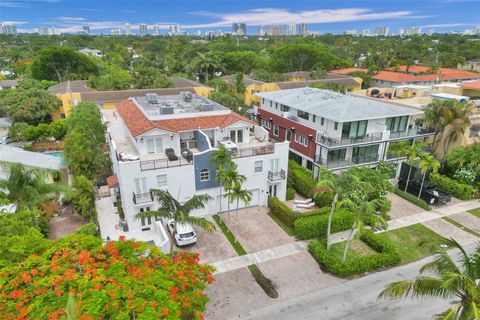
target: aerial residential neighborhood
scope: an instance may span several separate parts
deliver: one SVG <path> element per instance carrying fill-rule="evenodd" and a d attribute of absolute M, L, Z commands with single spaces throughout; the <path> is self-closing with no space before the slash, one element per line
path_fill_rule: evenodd
<path fill-rule="evenodd" d="M 288 1 L 261 4 L 249 1 L 155 1 L 10 1 L 0 1 L 0 319 L 137 319 L 282 320 L 299 319 L 358 320 L 480 320 L 480 38 L 480 1 L 389 1 L 385 7 L 371 1 L 352 2 Z"/>

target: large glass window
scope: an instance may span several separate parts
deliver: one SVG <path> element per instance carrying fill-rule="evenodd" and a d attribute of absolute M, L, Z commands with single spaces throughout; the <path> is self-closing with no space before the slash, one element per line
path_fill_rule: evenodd
<path fill-rule="evenodd" d="M 339 149 L 335 150 L 332 150 L 328 152 L 327 158 L 329 162 L 332 161 L 334 161 L 345 160 L 346 150 L 347 149 Z"/>
<path fill-rule="evenodd" d="M 299 115 L 297 116 L 306 120 L 309 120 L 309 113 L 307 112 L 303 112 L 305 111 L 298 110 L 297 115 Z"/>
<path fill-rule="evenodd" d="M 136 194 L 140 194 L 148 192 L 147 191 L 147 184 L 146 177 L 140 177 L 142 178 L 138 178 L 134 179 L 135 188 Z"/>
<path fill-rule="evenodd" d="M 403 116 L 399 117 L 395 117 L 387 118 L 386 125 L 386 130 L 392 132 L 401 132 L 406 130 L 408 122 L 408 116 Z"/>
<path fill-rule="evenodd" d="M 364 137 L 366 133 L 366 131 L 368 120 L 363 120 L 365 121 L 361 121 L 349 122 L 343 123 L 342 130 L 342 138 L 357 138 Z"/>
<path fill-rule="evenodd" d="M 147 152 L 150 153 L 161 153 L 164 151 L 163 146 L 163 141 L 161 137 L 157 137 L 155 138 L 148 138 L 146 139 L 147 145 Z"/>
<path fill-rule="evenodd" d="M 377 144 L 378 145 L 373 145 L 362 147 L 354 147 L 352 151 L 352 161 L 356 163 L 360 163 L 371 162 L 376 161 L 378 158 L 378 153 L 379 145 Z"/>
<path fill-rule="evenodd" d="M 285 105 L 281 104 L 280 109 L 281 111 L 288 112 L 290 109 L 290 107 Z"/>

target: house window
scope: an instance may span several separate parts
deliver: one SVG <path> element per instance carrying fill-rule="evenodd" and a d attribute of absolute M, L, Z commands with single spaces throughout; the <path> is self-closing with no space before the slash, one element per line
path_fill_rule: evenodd
<path fill-rule="evenodd" d="M 286 112 L 290 111 L 290 107 L 282 104 L 281 103 L 280 110 Z"/>
<path fill-rule="evenodd" d="M 325 118 L 321 117 L 321 124 L 323 127 L 324 123 L 324 119 Z"/>
<path fill-rule="evenodd" d="M 362 121 L 348 122 L 343 123 L 342 130 L 342 137 L 343 139 L 348 138 L 355 138 L 364 137 L 366 133 L 367 124 L 368 120 L 366 120 Z"/>
<path fill-rule="evenodd" d="M 407 126 L 408 120 L 408 116 L 402 116 L 400 117 L 395 117 L 387 118 L 386 123 L 386 130 L 392 132 L 401 132 L 405 131 Z"/>
<path fill-rule="evenodd" d="M 269 120 L 263 119 L 262 120 L 262 126 L 268 129 L 271 129 L 271 122 Z"/>
<path fill-rule="evenodd" d="M 303 112 L 305 111 L 298 110 L 297 113 L 298 117 L 306 120 L 309 120 L 309 113 L 307 112 Z"/>
<path fill-rule="evenodd" d="M 254 171 L 255 173 L 259 173 L 263 172 L 263 161 L 261 160 L 257 161 L 255 161 L 254 166 Z"/>
<path fill-rule="evenodd" d="M 338 130 L 338 122 L 335 122 L 334 125 L 334 130 Z"/>
<path fill-rule="evenodd" d="M 279 126 L 278 124 L 274 124 L 273 127 L 273 135 L 278 136 L 279 134 Z"/>
<path fill-rule="evenodd" d="M 272 108 L 272 101 L 270 101 L 270 108 Z"/>
<path fill-rule="evenodd" d="M 154 138 L 148 138 L 146 139 L 147 145 L 147 151 L 149 154 L 154 153 L 161 153 L 164 151 L 163 146 L 163 141 L 161 137 L 158 137 Z"/>
<path fill-rule="evenodd" d="M 161 174 L 163 175 L 157 175 L 157 183 L 158 187 L 166 187 L 167 185 L 167 175 L 165 174 Z"/>
<path fill-rule="evenodd" d="M 243 143 L 243 130 L 237 130 L 237 143 Z"/>
<path fill-rule="evenodd" d="M 142 217 L 141 219 L 141 223 L 142 227 L 144 227 L 148 225 L 151 225 L 152 221 L 152 217 Z M 150 211 L 150 207 L 147 207 L 146 210 L 144 208 L 140 208 L 140 212 Z M 144 230 L 148 230 L 150 229 L 146 229 Z"/>
<path fill-rule="evenodd" d="M 316 116 L 314 115 L 312 115 L 312 122 L 315 122 L 316 120 Z"/>
<path fill-rule="evenodd" d="M 278 109 L 278 103 L 276 101 L 275 106 L 275 108 Z"/>
<path fill-rule="evenodd" d="M 210 174 L 208 169 L 202 169 L 200 172 L 200 181 L 209 181 L 210 179 Z"/>
<path fill-rule="evenodd" d="M 335 161 L 345 160 L 346 150 L 347 149 L 339 149 L 337 150 L 333 150 L 329 151 L 327 156 L 328 162 Z"/>
<path fill-rule="evenodd" d="M 292 135 L 291 130 L 286 130 L 286 139 L 287 141 L 291 141 L 291 133 Z"/>
<path fill-rule="evenodd" d="M 138 178 L 134 179 L 135 190 L 136 194 L 140 194 L 148 192 L 147 190 L 147 186 L 146 177 L 140 177 L 142 178 Z"/>
<path fill-rule="evenodd" d="M 307 137 L 303 136 L 303 135 L 297 133 L 296 135 L 295 133 L 295 142 L 304 146 L 308 146 L 308 141 Z"/>
<path fill-rule="evenodd" d="M 264 98 L 262 98 L 262 104 L 266 103 L 265 102 Z"/>

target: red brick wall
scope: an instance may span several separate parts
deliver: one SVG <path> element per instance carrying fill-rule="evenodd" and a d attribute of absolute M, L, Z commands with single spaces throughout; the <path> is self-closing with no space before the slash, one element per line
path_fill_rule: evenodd
<path fill-rule="evenodd" d="M 282 141 L 284 141 L 286 137 L 286 128 L 290 129 L 294 126 L 295 130 L 291 130 L 292 132 L 292 136 L 290 144 L 290 148 L 300 153 L 313 159 L 315 158 L 315 149 L 316 145 L 314 140 L 316 136 L 316 130 L 312 128 L 303 125 L 295 121 L 288 119 L 267 111 L 263 109 L 259 108 L 258 110 L 259 114 L 258 116 L 259 120 L 263 119 L 267 120 L 272 119 L 272 125 L 270 129 L 264 128 L 269 131 L 270 135 L 275 139 Z M 308 143 L 307 147 L 301 144 L 295 143 L 295 133 L 299 133 L 308 138 Z M 277 124 L 280 126 L 279 131 L 278 137 L 273 135 L 273 124 Z M 311 138 L 308 136 L 311 135 Z"/>

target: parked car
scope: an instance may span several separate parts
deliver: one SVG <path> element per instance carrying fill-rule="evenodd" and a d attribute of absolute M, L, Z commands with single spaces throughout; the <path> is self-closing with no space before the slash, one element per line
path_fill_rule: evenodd
<path fill-rule="evenodd" d="M 0 144 L 8 144 L 14 141 L 8 136 L 1 136 L 0 139 Z"/>
<path fill-rule="evenodd" d="M 420 198 L 426 202 L 431 205 L 442 205 L 447 203 L 451 201 L 451 195 L 442 190 L 437 188 L 427 180 L 425 180 Z M 419 194 L 421 186 L 421 181 L 417 180 L 410 180 L 408 185 L 407 192 L 408 192 L 416 196 Z M 405 190 L 405 181 L 399 180 L 398 186 L 401 190 Z"/>
<path fill-rule="evenodd" d="M 174 225 L 175 223 L 173 219 L 172 219 L 167 222 L 167 228 L 169 233 L 171 234 L 174 239 L 176 245 L 179 246 L 184 246 L 192 244 L 195 244 L 197 240 L 195 232 L 190 224 L 177 224 L 177 226 L 175 234 L 174 233 Z"/>

